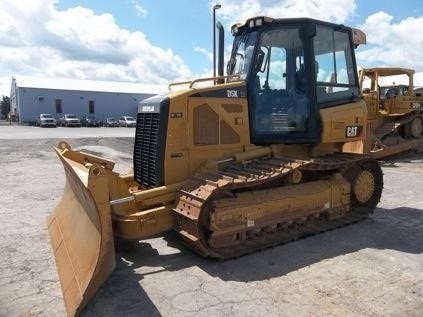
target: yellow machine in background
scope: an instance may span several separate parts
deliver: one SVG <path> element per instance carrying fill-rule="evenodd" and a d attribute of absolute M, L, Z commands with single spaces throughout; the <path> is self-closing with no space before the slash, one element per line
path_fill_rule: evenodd
<path fill-rule="evenodd" d="M 365 141 L 368 124 L 367 107 L 360 94 L 354 51 L 354 47 L 365 41 L 364 33 L 347 27 L 306 18 L 280 19 L 257 17 L 231 27 L 234 38 L 232 53 L 227 68 L 227 76 L 223 76 L 223 69 L 219 68 L 219 77 L 172 84 L 170 88 L 181 88 L 143 101 L 139 104 L 135 140 L 133 174 L 121 175 L 113 171 L 114 163 L 90 154 L 72 150 L 67 143 L 61 142 L 56 150 L 66 172 L 66 188 L 62 199 L 48 220 L 48 225 L 68 315 L 77 315 L 115 267 L 114 237 L 125 239 L 144 239 L 173 229 L 197 252 L 204 256 L 225 259 L 232 258 L 357 221 L 372 213 L 380 198 L 383 185 L 382 173 L 377 161 L 371 157 L 348 153 L 344 149 L 345 145 Z"/>
<path fill-rule="evenodd" d="M 417 149 L 421 143 L 423 125 L 422 124 L 423 96 L 414 92 L 413 76 L 415 72 L 413 69 L 399 68 L 366 68 L 359 71 L 359 81 L 363 97 L 368 109 L 368 129 L 367 140 L 365 141 L 364 152 L 369 153 L 376 158 L 381 158 L 411 149 Z M 408 83 L 399 85 L 395 83 L 395 79 L 405 79 Z M 389 81 L 389 86 L 385 83 Z"/>

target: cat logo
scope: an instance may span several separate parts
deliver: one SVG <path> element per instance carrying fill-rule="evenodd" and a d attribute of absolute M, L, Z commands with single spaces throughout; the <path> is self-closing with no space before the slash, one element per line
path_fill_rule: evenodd
<path fill-rule="evenodd" d="M 347 138 L 351 138 L 356 137 L 360 135 L 363 128 L 363 126 L 347 126 L 346 129 L 346 136 Z"/>

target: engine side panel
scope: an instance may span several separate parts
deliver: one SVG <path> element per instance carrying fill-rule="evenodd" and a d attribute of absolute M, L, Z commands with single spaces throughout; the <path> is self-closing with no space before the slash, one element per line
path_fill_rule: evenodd
<path fill-rule="evenodd" d="M 323 131 L 322 134 L 321 143 L 342 143 L 363 140 L 366 134 L 367 110 L 365 102 L 361 100 L 359 101 L 334 107 L 326 108 L 320 110 Z"/>
<path fill-rule="evenodd" d="M 213 89 L 207 88 L 194 90 L 171 99 L 169 113 L 164 165 L 165 173 L 165 184 L 172 184 L 186 180 L 191 175 L 206 165 L 208 161 L 231 157 L 235 153 L 242 152 L 247 148 L 252 148 L 248 123 L 248 106 L 244 86 L 235 83 L 217 86 Z"/>

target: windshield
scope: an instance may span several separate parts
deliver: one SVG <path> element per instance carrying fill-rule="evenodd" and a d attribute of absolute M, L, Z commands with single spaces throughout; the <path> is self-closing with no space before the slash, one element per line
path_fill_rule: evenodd
<path fill-rule="evenodd" d="M 232 55 L 228 64 L 228 75 L 240 75 L 240 79 L 245 79 L 250 67 L 253 57 L 254 48 L 256 43 L 257 37 L 257 32 L 247 33 L 245 32 L 240 35 L 235 37 L 232 51 Z"/>
<path fill-rule="evenodd" d="M 48 114 L 41 114 L 41 118 L 52 118 L 52 115 Z"/>
<path fill-rule="evenodd" d="M 76 116 L 72 114 L 68 115 L 66 115 L 66 118 L 76 118 Z"/>

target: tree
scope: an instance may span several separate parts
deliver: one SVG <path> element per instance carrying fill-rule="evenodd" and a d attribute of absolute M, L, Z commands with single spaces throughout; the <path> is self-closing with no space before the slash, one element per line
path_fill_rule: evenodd
<path fill-rule="evenodd" d="M 7 115 L 10 111 L 10 98 L 4 95 L 0 103 L 0 111 L 1 115 L 7 116 Z"/>

